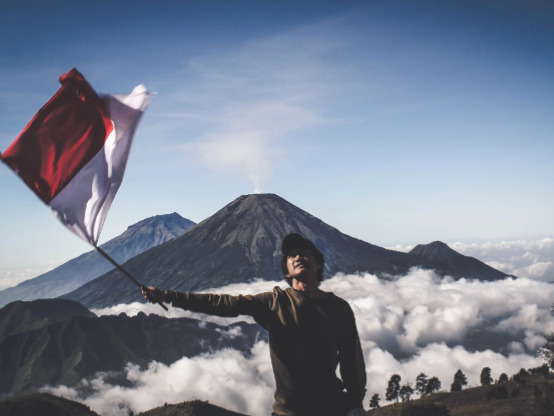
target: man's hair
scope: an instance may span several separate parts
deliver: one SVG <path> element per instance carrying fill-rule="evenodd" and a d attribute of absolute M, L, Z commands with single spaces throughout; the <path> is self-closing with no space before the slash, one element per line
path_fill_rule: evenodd
<path fill-rule="evenodd" d="M 292 286 L 291 279 L 286 277 L 288 275 L 287 260 L 288 256 L 293 249 L 309 249 L 313 254 L 318 267 L 317 276 L 317 284 L 320 285 L 323 279 L 324 256 L 317 248 L 312 241 L 303 237 L 298 234 L 293 233 L 286 236 L 283 241 L 282 248 L 282 256 L 281 263 L 282 271 L 289 286 Z"/>

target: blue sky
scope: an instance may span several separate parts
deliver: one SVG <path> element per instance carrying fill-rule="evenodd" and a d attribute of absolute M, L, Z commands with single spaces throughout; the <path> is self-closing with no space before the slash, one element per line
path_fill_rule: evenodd
<path fill-rule="evenodd" d="M 240 195 L 263 191 L 277 194 L 347 234 L 381 246 L 418 243 L 539 238 L 554 235 L 554 139 L 554 6 L 548 1 L 179 1 L 3 1 L 0 5 L 0 151 L 5 150 L 41 106 L 57 91 L 58 76 L 75 66 L 99 93 L 127 93 L 140 82 L 156 94 L 139 127 L 124 180 L 107 218 L 100 244 L 121 233 L 127 226 L 152 215 L 176 212 L 198 223 Z M 5 165 L 0 170 L 0 272 L 28 273 L 30 277 L 91 249 L 66 229 Z"/>

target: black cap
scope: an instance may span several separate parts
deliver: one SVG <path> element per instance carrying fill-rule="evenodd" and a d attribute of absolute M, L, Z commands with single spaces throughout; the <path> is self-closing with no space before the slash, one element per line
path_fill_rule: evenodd
<path fill-rule="evenodd" d="M 309 249 L 314 255 L 318 268 L 318 285 L 323 279 L 324 255 L 319 251 L 312 241 L 296 233 L 290 233 L 282 240 L 282 255 L 281 266 L 285 279 L 288 273 L 287 262 L 287 257 L 296 250 L 304 250 Z M 290 285 L 290 279 L 288 279 Z"/>
<path fill-rule="evenodd" d="M 282 251 L 283 255 L 287 255 L 295 250 L 302 249 L 309 249 L 316 252 L 317 250 L 313 242 L 307 239 L 296 233 L 290 233 L 283 239 L 282 246 Z"/>

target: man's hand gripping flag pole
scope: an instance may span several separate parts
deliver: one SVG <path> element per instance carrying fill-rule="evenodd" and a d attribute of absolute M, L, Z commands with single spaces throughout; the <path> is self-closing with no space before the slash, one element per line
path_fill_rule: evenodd
<path fill-rule="evenodd" d="M 51 208 L 58 219 L 75 234 L 90 244 L 128 278 L 142 289 L 148 290 L 97 245 L 106 216 L 122 181 L 136 126 L 152 97 L 141 84 L 128 95 L 98 96 L 82 75 L 74 68 L 60 77 L 61 87 L 51 99 L 42 107 L 8 149 L 0 155 L 0 159 L 18 174 L 43 202 Z M 166 310 L 166 306 L 159 303 Z"/>

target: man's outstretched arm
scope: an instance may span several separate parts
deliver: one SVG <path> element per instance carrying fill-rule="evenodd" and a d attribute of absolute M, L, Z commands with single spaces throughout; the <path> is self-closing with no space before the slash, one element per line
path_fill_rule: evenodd
<path fill-rule="evenodd" d="M 172 290 L 161 290 L 155 287 L 151 286 L 142 288 L 143 296 L 150 302 L 160 302 L 171 303 L 173 307 L 178 307 L 190 311 L 225 317 L 234 317 L 240 315 L 248 315 L 252 316 L 257 320 L 262 318 L 268 313 L 269 305 L 272 301 L 273 295 L 271 292 L 245 296 L 241 295 L 237 296 L 221 294 L 199 294 L 187 292 L 180 292 Z"/>

